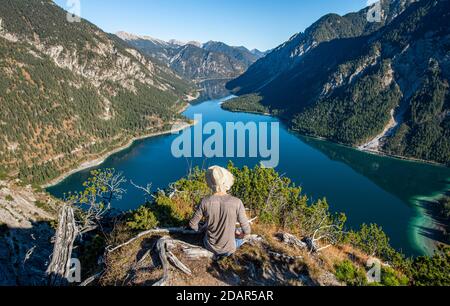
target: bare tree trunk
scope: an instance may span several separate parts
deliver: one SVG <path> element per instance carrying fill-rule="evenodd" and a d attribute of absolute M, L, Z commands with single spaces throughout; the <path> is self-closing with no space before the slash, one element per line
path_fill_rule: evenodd
<path fill-rule="evenodd" d="M 53 254 L 52 257 L 51 262 L 46 272 L 48 276 L 50 286 L 60 286 L 67 285 L 70 268 L 72 252 L 74 243 L 78 234 L 78 230 L 75 221 L 73 208 L 69 205 L 64 205 L 61 210 L 58 218 L 59 222 L 56 234 Z"/>
<path fill-rule="evenodd" d="M 161 262 L 163 270 L 163 278 L 152 286 L 166 286 L 169 280 L 169 274 L 171 265 L 181 271 L 187 275 L 192 275 L 192 271 L 175 256 L 171 251 L 179 246 L 187 256 L 192 260 L 196 259 L 196 260 L 204 258 L 211 259 L 215 256 L 213 253 L 201 248 L 202 247 L 195 246 L 182 241 L 176 240 L 168 237 L 164 237 L 159 239 L 157 243 L 157 248 Z"/>
<path fill-rule="evenodd" d="M 169 264 L 166 253 L 166 242 L 164 239 L 160 239 L 157 244 L 157 248 L 163 269 L 163 278 L 155 284 L 152 286 L 164 286 L 168 280 L 169 276 Z"/>

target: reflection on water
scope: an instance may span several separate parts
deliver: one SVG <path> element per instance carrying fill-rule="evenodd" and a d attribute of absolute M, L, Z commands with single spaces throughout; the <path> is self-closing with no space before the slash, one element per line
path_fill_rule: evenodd
<path fill-rule="evenodd" d="M 197 85 L 200 89 L 200 96 L 198 100 L 199 102 L 209 100 L 213 100 L 228 96 L 231 92 L 226 89 L 226 84 L 231 80 L 229 79 L 222 79 L 218 80 L 207 80 L 202 82 Z"/>
<path fill-rule="evenodd" d="M 450 175 L 450 169 L 443 167 L 407 161 L 366 153 L 350 148 L 315 139 L 299 136 L 307 144 L 319 150 L 331 159 L 337 161 L 342 162 L 369 179 L 383 189 L 401 199 L 404 203 L 408 203 L 414 198 L 418 196 L 431 196 L 438 191 L 446 191 L 448 186 Z"/>
<path fill-rule="evenodd" d="M 435 242 L 442 243 L 447 242 L 442 230 L 446 226 L 439 217 L 439 206 L 436 206 L 436 200 L 443 194 L 449 192 L 450 180 L 450 169 L 442 166 L 433 166 L 421 163 L 400 160 L 361 152 L 354 149 L 329 143 L 325 141 L 300 136 L 304 142 L 320 151 L 333 160 L 344 163 L 376 184 L 384 190 L 396 196 L 405 204 L 411 207 L 416 211 L 416 215 L 409 222 L 410 234 L 410 239 L 416 243 L 420 253 L 432 254 L 435 247 Z"/>

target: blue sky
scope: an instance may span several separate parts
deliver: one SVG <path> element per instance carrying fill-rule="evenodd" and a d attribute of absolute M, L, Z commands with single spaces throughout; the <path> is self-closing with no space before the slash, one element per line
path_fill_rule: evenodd
<path fill-rule="evenodd" d="M 273 48 L 287 40 L 295 33 L 302 31 L 323 15 L 330 13 L 344 14 L 349 12 L 356 11 L 366 6 L 367 0 L 125 0 L 81 0 L 81 16 L 108 32 L 114 33 L 121 30 L 141 35 L 147 35 L 165 40 L 176 39 L 184 41 L 195 40 L 203 42 L 211 40 L 222 41 L 230 45 L 243 46 L 265 50 Z M 65 8 L 70 7 L 66 4 L 74 0 L 55 0 L 56 3 Z"/>

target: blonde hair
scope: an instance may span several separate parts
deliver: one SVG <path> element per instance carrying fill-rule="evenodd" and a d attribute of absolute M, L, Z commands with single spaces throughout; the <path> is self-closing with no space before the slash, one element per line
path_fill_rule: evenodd
<path fill-rule="evenodd" d="M 208 185 L 212 190 L 213 192 L 218 193 L 218 192 L 225 193 L 231 189 L 234 184 L 234 176 L 228 170 L 218 166 L 214 166 L 209 168 L 206 174 L 206 180 Z"/>

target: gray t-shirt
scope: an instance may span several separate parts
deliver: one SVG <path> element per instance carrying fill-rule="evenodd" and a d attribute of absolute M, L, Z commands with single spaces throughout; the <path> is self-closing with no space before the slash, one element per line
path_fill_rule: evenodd
<path fill-rule="evenodd" d="M 236 223 L 240 224 L 245 235 L 251 234 L 250 224 L 246 214 L 244 206 L 241 200 L 230 195 L 220 196 L 213 195 L 204 199 L 200 205 L 190 223 L 190 227 L 197 232 L 199 228 L 199 223 L 204 217 L 206 220 L 206 229 L 205 244 L 208 249 L 218 255 L 231 254 L 236 251 Z"/>

